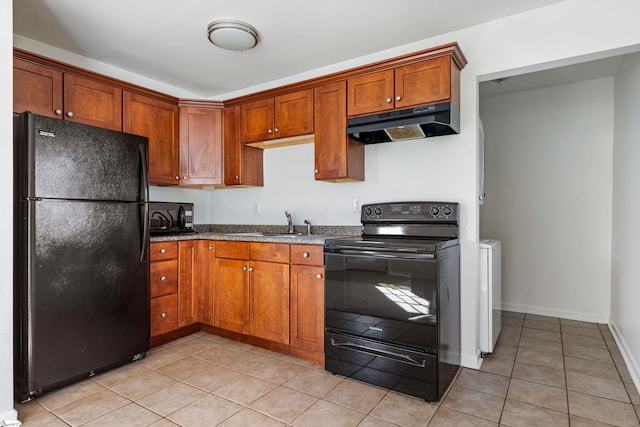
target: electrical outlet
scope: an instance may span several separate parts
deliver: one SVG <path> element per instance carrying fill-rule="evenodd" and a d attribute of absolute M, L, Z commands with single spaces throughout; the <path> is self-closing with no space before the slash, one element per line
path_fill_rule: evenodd
<path fill-rule="evenodd" d="M 261 212 L 261 203 L 258 201 L 253 201 L 252 204 L 252 213 L 255 214 L 260 214 Z"/>
<path fill-rule="evenodd" d="M 352 200 L 352 209 L 354 213 L 360 213 L 362 205 L 362 199 L 359 197 L 354 197 Z"/>

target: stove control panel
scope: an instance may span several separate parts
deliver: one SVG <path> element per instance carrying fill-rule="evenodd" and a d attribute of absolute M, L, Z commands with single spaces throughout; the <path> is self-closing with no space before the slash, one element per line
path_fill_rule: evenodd
<path fill-rule="evenodd" d="M 458 203 L 452 202 L 387 202 L 389 203 L 367 204 L 362 206 L 361 215 L 361 221 L 364 223 L 379 222 L 400 222 L 404 223 L 423 222 L 433 222 L 458 223 L 459 216 L 459 207 Z"/>

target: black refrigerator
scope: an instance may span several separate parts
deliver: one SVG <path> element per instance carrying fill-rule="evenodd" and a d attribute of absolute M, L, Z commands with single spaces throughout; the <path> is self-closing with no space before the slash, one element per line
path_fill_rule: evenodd
<path fill-rule="evenodd" d="M 14 380 L 16 400 L 25 401 L 49 391 L 144 356 L 150 345 L 149 296 L 147 138 L 27 113 L 14 117 Z"/>

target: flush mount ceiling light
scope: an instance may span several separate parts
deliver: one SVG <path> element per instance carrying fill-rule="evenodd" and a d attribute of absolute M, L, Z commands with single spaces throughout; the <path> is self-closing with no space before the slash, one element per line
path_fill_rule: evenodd
<path fill-rule="evenodd" d="M 256 28 L 242 21 L 225 19 L 211 22 L 208 26 L 208 37 L 211 43 L 219 47 L 226 49 L 240 51 L 250 49 L 257 45 L 259 39 Z"/>

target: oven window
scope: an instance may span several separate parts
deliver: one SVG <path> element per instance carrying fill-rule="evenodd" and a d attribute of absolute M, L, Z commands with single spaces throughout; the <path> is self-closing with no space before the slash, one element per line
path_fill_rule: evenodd
<path fill-rule="evenodd" d="M 371 256 L 352 256 L 341 254 L 327 253 L 325 257 L 325 290 L 326 328 L 334 331 L 353 334 L 405 345 L 435 350 L 437 323 L 437 315 L 438 265 L 435 259 L 400 259 Z"/>

